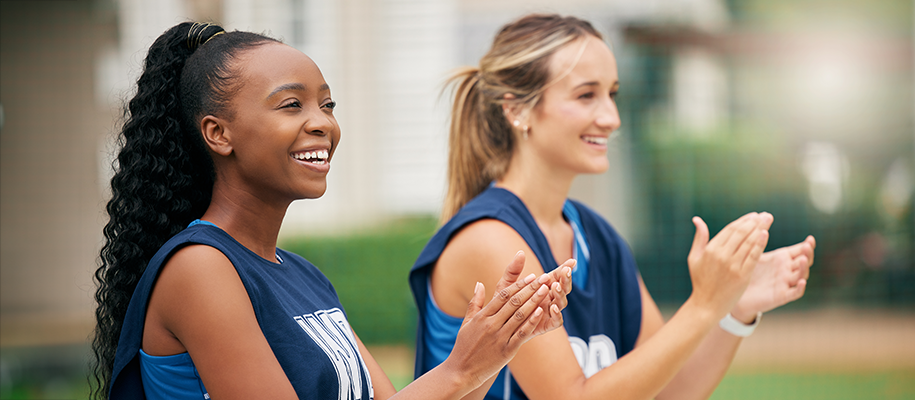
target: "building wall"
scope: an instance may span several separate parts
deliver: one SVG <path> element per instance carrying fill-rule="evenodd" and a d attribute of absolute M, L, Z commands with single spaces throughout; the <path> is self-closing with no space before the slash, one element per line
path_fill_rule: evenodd
<path fill-rule="evenodd" d="M 4 1 L 0 4 L 0 97 L 3 115 L 0 131 L 0 258 L 0 346 L 83 341 L 91 330 L 91 298 L 94 287 L 91 280 L 101 239 L 103 197 L 98 180 L 99 162 L 102 158 L 102 138 L 111 132 L 113 114 L 110 108 L 96 101 L 94 86 L 97 58 L 104 47 L 112 44 L 117 36 L 114 10 L 102 2 L 84 0 L 48 2 Z"/>

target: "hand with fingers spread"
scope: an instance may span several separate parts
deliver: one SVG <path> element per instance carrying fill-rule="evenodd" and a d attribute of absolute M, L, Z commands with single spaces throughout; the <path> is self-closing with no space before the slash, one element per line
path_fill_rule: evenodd
<path fill-rule="evenodd" d="M 571 280 L 572 269 L 576 263 L 575 259 L 570 259 L 565 262 L 550 272 L 542 275 L 538 278 L 536 283 L 547 285 L 551 288 L 549 297 L 542 302 L 540 307 L 545 310 L 550 310 L 549 318 L 544 318 L 534 332 L 535 336 L 545 333 L 562 326 L 563 322 L 561 311 L 568 305 L 567 295 L 572 291 L 572 278 Z"/>
<path fill-rule="evenodd" d="M 561 281 L 545 284 L 532 274 L 518 281 L 524 262 L 524 253 L 519 251 L 498 283 L 494 297 L 484 306 L 484 285 L 478 282 L 474 290 L 473 298 L 469 304 L 453 350 L 443 364 L 451 365 L 478 386 L 494 375 L 512 359 L 522 345 L 535 336 L 562 325 L 561 305 L 565 306 L 565 293 Z M 546 313 L 540 304 L 550 304 Z"/>
<path fill-rule="evenodd" d="M 720 317 L 725 315 L 736 303 L 747 287 L 754 269 L 766 245 L 768 238 L 768 229 L 773 219 L 769 213 L 753 213 L 745 215 L 729 224 L 710 240 L 707 226 L 701 218 L 694 216 L 693 221 L 696 227 L 696 233 L 688 261 L 693 288 L 692 297 L 701 304 L 711 309 Z"/>
<path fill-rule="evenodd" d="M 542 275 L 530 284 L 536 286 L 545 285 L 550 288 L 548 296 L 538 306 L 545 311 L 549 310 L 548 318 L 543 318 L 533 334 L 534 336 L 545 333 L 562 326 L 563 321 L 561 312 L 568 304 L 567 296 L 572 290 L 571 272 L 576 263 L 575 259 L 569 259 L 550 272 Z M 511 263 L 506 269 L 495 289 L 496 293 L 511 285 L 518 280 L 523 269 L 525 258 L 523 251 L 519 251 L 516 255 L 516 262 Z"/>
<path fill-rule="evenodd" d="M 737 304 L 731 312 L 736 318 L 749 322 L 759 312 L 766 312 L 780 306 L 796 300 L 803 296 L 813 261 L 816 242 L 813 236 L 808 236 L 805 240 L 794 245 L 777 249 L 761 255 L 751 277 L 749 285 Z"/>

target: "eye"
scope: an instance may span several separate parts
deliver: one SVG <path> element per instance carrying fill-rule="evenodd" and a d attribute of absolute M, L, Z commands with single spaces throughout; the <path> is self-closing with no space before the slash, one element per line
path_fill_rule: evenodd
<path fill-rule="evenodd" d="M 336 108 L 337 104 L 336 102 L 331 100 L 324 104 L 322 107 L 328 109 L 332 111 Z"/>
<path fill-rule="evenodd" d="M 290 99 L 289 101 L 283 103 L 280 107 L 281 109 L 284 108 L 301 108 L 301 104 L 298 100 L 294 99 Z"/>
<path fill-rule="evenodd" d="M 594 92 L 588 92 L 583 94 L 578 97 L 580 99 L 592 99 L 594 96 Z"/>
<path fill-rule="evenodd" d="M 615 100 L 617 96 L 618 92 L 618 90 L 614 90 L 610 92 L 610 98 Z"/>

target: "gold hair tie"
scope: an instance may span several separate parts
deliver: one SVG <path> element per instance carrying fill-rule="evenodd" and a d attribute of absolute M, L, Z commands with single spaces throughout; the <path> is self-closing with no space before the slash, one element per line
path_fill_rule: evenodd
<path fill-rule="evenodd" d="M 217 36 L 225 33 L 225 31 L 219 31 L 208 38 L 203 44 L 205 44 L 215 37 Z"/>
<path fill-rule="evenodd" d="M 207 42 L 215 36 L 226 32 L 222 28 L 217 25 L 210 23 L 203 23 L 195 22 L 189 30 L 187 40 L 187 45 L 189 49 L 195 50 Z M 212 25 L 220 29 L 220 31 L 212 35 L 204 41 L 203 36 L 207 28 L 211 27 Z"/>

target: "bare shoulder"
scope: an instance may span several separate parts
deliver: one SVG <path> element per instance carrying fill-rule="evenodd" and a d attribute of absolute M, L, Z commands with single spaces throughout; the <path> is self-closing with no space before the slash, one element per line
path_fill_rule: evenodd
<path fill-rule="evenodd" d="M 181 347 L 186 346 L 188 337 L 200 333 L 198 322 L 205 321 L 215 315 L 226 317 L 235 318 L 245 315 L 247 310 L 253 310 L 246 291 L 233 265 L 223 253 L 212 247 L 204 245 L 190 245 L 177 250 L 163 266 L 152 292 L 147 312 L 146 328 L 144 332 L 144 348 L 147 352 L 154 351 L 169 353 L 179 350 L 167 337 L 173 337 Z"/>
<path fill-rule="evenodd" d="M 524 251 L 527 256 L 522 277 L 531 273 L 542 274 L 543 270 L 530 248 L 521 236 L 511 227 L 500 221 L 492 219 L 484 219 L 469 224 L 452 237 L 432 271 L 431 284 L 434 298 L 441 309 L 447 313 L 456 316 L 463 315 L 467 304 L 472 296 L 475 283 L 482 282 L 485 286 L 487 299 L 491 297 L 495 286 L 518 251 Z"/>
<path fill-rule="evenodd" d="M 436 268 L 448 268 L 458 263 L 461 270 L 474 269 L 481 269 L 480 272 L 492 270 L 500 276 L 505 267 L 520 249 L 528 255 L 528 263 L 532 255 L 530 248 L 518 232 L 503 222 L 492 219 L 485 219 L 471 223 L 454 235 L 443 252 Z"/>
<path fill-rule="evenodd" d="M 218 249 L 204 245 L 190 245 L 177 250 L 164 265 L 156 284 L 156 290 L 170 291 L 170 297 L 186 299 L 200 296 L 204 293 L 209 293 L 204 297 L 211 297 L 238 294 L 236 289 L 241 288 L 246 297 L 246 293 L 235 269 L 230 260 Z"/>
<path fill-rule="evenodd" d="M 251 300 L 235 268 L 229 259 L 217 249 L 203 245 L 191 245 L 178 250 L 164 266 L 150 300 L 147 328 L 159 326 L 189 353 L 208 391 L 213 398 L 295 398 L 295 393 L 259 326 Z M 144 348 L 154 343 L 144 331 Z M 226 362 L 229 353 L 232 360 L 244 360 L 244 363 Z"/>

